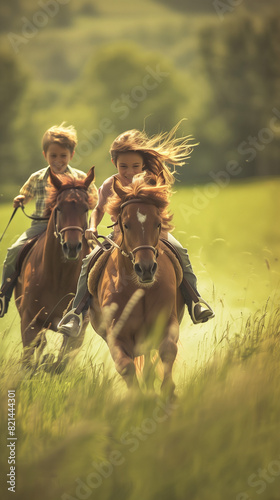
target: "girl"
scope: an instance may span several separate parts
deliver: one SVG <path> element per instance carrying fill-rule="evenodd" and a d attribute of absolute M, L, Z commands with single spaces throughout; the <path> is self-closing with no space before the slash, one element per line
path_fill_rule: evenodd
<path fill-rule="evenodd" d="M 98 192 L 98 203 L 91 216 L 90 227 L 86 232 L 86 239 L 92 239 L 92 234 L 98 236 L 97 229 L 106 211 L 106 204 L 112 192 L 113 177 L 117 177 L 123 186 L 129 185 L 135 175 L 143 171 L 149 171 L 156 175 L 163 175 L 166 183 L 172 186 L 174 182 L 175 166 L 184 164 L 183 160 L 189 157 L 192 149 L 189 145 L 189 137 L 178 138 L 174 137 L 180 123 L 168 133 L 162 133 L 149 138 L 145 133 L 134 129 L 124 132 L 113 141 L 110 150 L 111 159 L 117 169 L 118 173 L 113 175 L 104 181 Z M 169 233 L 168 240 L 177 250 L 183 263 L 183 276 L 200 300 L 194 304 L 187 288 L 181 285 L 181 290 L 192 319 L 194 323 L 204 322 L 215 316 L 212 309 L 202 300 L 197 289 L 197 279 L 192 269 L 187 250 Z M 73 302 L 73 309 L 64 316 L 58 326 L 58 332 L 78 337 L 81 325 L 81 318 L 75 311 L 87 291 L 87 270 L 89 262 L 98 249 L 98 246 L 84 260 L 78 284 L 77 292 Z M 115 239 L 119 231 L 117 224 L 110 238 Z M 173 171 L 169 170 L 167 163 L 173 166 Z"/>

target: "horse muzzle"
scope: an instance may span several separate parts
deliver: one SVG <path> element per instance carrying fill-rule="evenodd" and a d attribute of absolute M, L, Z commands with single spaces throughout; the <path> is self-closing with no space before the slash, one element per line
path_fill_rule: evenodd
<path fill-rule="evenodd" d="M 155 275 L 157 268 L 157 262 L 156 260 L 158 255 L 158 251 L 155 247 L 148 245 L 142 245 L 133 249 L 128 255 L 131 259 L 133 266 L 135 272 L 138 277 L 139 283 L 144 284 L 152 284 L 155 280 Z M 153 259 L 149 258 L 145 254 L 146 251 L 153 252 Z M 136 262 L 136 253 L 141 253 L 139 254 Z"/>
<path fill-rule="evenodd" d="M 157 268 L 157 263 L 158 262 L 154 261 L 152 263 L 146 264 L 139 262 L 138 262 L 134 264 L 134 270 L 138 277 L 139 282 L 142 284 L 152 284 L 155 280 L 155 275 Z"/>
<path fill-rule="evenodd" d="M 79 256 L 82 249 L 82 237 L 84 234 L 84 229 L 78 226 L 68 226 L 63 228 L 59 231 L 56 224 L 54 235 L 59 239 L 62 249 L 64 255 L 67 260 L 77 260 Z M 79 239 L 75 234 L 76 232 L 80 233 Z M 67 232 L 71 234 L 66 237 Z"/>
<path fill-rule="evenodd" d="M 67 260 L 77 260 L 79 257 L 80 253 L 82 249 L 82 242 L 72 243 L 68 242 L 64 242 L 62 245 L 62 247 L 63 253 Z"/>

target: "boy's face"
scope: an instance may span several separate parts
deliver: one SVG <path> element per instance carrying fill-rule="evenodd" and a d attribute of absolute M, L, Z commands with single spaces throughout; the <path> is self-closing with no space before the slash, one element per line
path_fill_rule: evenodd
<path fill-rule="evenodd" d="M 134 176 L 135 175 L 143 171 L 144 166 L 144 162 L 142 156 L 135 152 L 126 152 L 118 154 L 117 162 L 116 166 L 118 171 L 119 177 L 123 185 L 127 185 L 131 183 Z"/>
<path fill-rule="evenodd" d="M 72 154 L 69 149 L 53 142 L 49 147 L 46 153 L 43 151 L 44 156 L 50 166 L 51 170 L 56 174 L 61 174 L 65 171 L 69 162 L 73 158 L 74 152 Z"/>

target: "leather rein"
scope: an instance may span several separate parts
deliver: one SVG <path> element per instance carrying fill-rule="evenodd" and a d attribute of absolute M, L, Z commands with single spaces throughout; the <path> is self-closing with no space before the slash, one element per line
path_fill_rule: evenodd
<path fill-rule="evenodd" d="M 59 230 L 58 229 L 57 218 L 57 214 L 58 210 L 56 206 L 54 209 L 54 233 L 55 237 L 60 239 L 61 246 L 64 242 L 63 235 L 66 231 L 73 230 L 80 231 L 84 235 L 86 229 L 88 228 L 88 223 L 84 229 L 78 226 L 68 226 Z M 26 212 L 22 203 L 21 203 L 16 207 L 15 207 L 6 227 L 2 235 L 1 234 L 0 242 L 1 242 L 8 228 L 19 207 L 26 217 L 34 221 L 48 221 L 50 217 L 42 217 L 34 215 L 28 215 Z M 58 197 L 61 192 L 62 192 L 68 189 L 78 189 L 83 191 L 86 193 L 88 190 L 81 186 L 71 186 L 73 187 L 66 186 L 62 186 L 58 193 Z"/>

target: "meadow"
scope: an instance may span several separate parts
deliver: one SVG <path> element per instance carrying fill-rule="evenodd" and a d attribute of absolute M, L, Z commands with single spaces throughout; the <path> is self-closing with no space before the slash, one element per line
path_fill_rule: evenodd
<path fill-rule="evenodd" d="M 174 369 L 178 399 L 173 404 L 160 398 L 155 393 L 129 394 L 116 373 L 104 342 L 88 327 L 84 345 L 76 360 L 60 376 L 39 371 L 31 379 L 20 367 L 21 344 L 19 318 L 13 302 L 7 316 L 1 320 L 1 454 L 1 498 L 18 498 L 22 500 L 78 500 L 82 499 L 173 500 L 247 500 L 251 499 L 280 500 L 280 446 L 279 429 L 280 391 L 279 386 L 280 334 L 279 285 L 280 274 L 279 207 L 279 179 L 271 179 L 225 185 L 187 187 L 177 184 L 172 201 L 175 228 L 174 234 L 189 250 L 191 261 L 198 278 L 200 292 L 215 310 L 216 316 L 209 324 L 193 326 L 187 312 L 182 323 L 178 355 Z M 8 390 L 15 390 L 16 408 L 16 493 L 9 492 L 6 483 L 9 471 L 8 424 Z M 1 244 L 0 255 L 2 262 L 7 247 L 29 222 L 18 212 Z M 12 205 L 1 205 L 1 233 L 12 211 Z M 106 219 L 101 230 L 106 232 Z"/>

